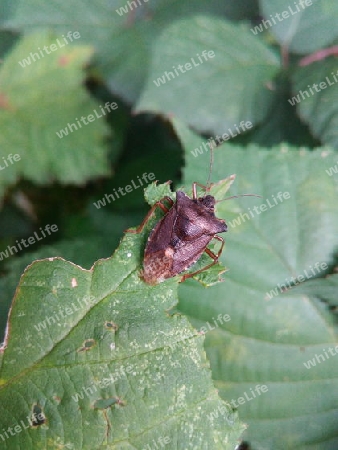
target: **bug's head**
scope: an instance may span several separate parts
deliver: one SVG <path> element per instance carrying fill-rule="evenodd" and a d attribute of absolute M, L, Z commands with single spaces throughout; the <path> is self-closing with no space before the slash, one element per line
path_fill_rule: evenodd
<path fill-rule="evenodd" d="M 216 202 L 214 197 L 210 195 L 206 195 L 206 196 L 198 198 L 198 201 L 204 206 L 210 210 L 212 210 L 213 212 L 215 203 Z"/>

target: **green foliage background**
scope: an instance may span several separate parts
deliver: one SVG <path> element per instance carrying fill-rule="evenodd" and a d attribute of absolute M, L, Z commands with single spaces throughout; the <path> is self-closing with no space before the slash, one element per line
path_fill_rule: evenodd
<path fill-rule="evenodd" d="M 0 448 L 89 448 L 135 449 L 153 448 L 159 437 L 170 436 L 166 449 L 289 449 L 336 450 L 338 446 L 338 356 L 327 352 L 337 347 L 338 141 L 337 3 L 332 0 L 311 0 L 305 9 L 279 0 L 178 1 L 170 0 L 137 0 L 133 9 L 123 0 L 94 0 L 46 2 L 39 0 L 0 0 L 0 342 L 4 340 L 8 311 L 12 308 L 6 352 L 0 351 L 0 433 L 30 414 L 34 402 L 44 409 L 48 422 L 0 442 Z M 210 155 L 201 149 L 208 138 L 235 130 L 241 121 L 250 121 L 253 127 L 216 148 L 212 182 L 237 174 L 228 194 L 254 193 L 263 196 L 228 200 L 217 205 L 217 216 L 226 220 L 229 227 L 221 262 L 226 268 L 224 282 L 205 288 L 222 271 L 219 266 L 202 277 L 179 284 L 179 276 L 156 287 L 146 286 L 139 277 L 146 238 L 161 214 L 154 216 L 142 234 L 122 236 L 125 229 L 139 225 L 149 208 L 140 187 L 99 209 L 93 203 L 147 173 L 154 173 L 160 184 L 172 179 L 174 190 L 183 186 L 188 193 L 192 182 L 207 183 Z M 77 299 L 70 286 L 77 282 L 80 296 L 94 295 L 94 304 L 41 333 L 33 326 Z M 126 377 L 77 404 L 70 397 L 128 362 L 136 368 L 133 377 Z M 154 81 L 205 51 L 213 50 L 215 57 L 157 87 Z M 107 103 L 117 102 L 118 108 L 60 139 L 56 133 L 79 118 L 100 110 Z M 56 224 L 59 231 L 13 255 L 2 253 L 48 224 Z M 81 33 L 79 38 L 23 67 L 20 63 L 32 53 L 61 40 L 69 31 Z M 314 267 L 319 262 L 327 268 L 269 299 L 268 293 Z M 291 198 L 258 214 L 251 211 L 281 193 L 288 192 Z M 233 403 L 259 385 L 267 385 L 268 391 L 235 407 Z M 262 20 L 291 9 L 296 13 L 259 31 Z M 170 188 L 166 185 L 147 193 L 149 205 Z M 97 344 L 90 352 L 77 350 L 91 337 Z M 120 325 L 112 331 L 101 328 L 106 319 Z M 20 154 L 20 161 L 4 165 L 9 154 Z M 203 341 L 200 329 L 216 322 Z M 230 315 L 230 322 L 217 323 L 218 315 Z M 292 105 L 289 100 L 302 92 L 304 99 Z M 210 413 L 225 411 L 209 422 Z M 310 359 L 317 363 L 308 370 L 305 365 Z M 119 350 L 112 355 L 110 345 L 115 344 Z"/>

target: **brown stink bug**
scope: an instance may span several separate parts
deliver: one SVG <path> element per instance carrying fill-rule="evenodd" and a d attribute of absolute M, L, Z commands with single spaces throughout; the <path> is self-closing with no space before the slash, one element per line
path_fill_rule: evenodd
<path fill-rule="evenodd" d="M 224 239 L 217 234 L 227 232 L 227 226 L 225 221 L 216 217 L 214 210 L 216 199 L 209 193 L 211 186 L 209 182 L 213 159 L 213 152 L 211 151 L 209 178 L 206 186 L 194 182 L 192 186 L 192 199 L 180 190 L 176 192 L 176 203 L 168 195 L 154 204 L 139 227 L 135 230 L 126 230 L 137 234 L 142 231 L 149 218 L 157 207 L 161 208 L 165 215 L 155 226 L 148 237 L 144 253 L 142 277 L 146 283 L 154 285 L 183 272 L 195 263 L 204 252 L 211 257 L 212 262 L 201 269 L 194 272 L 183 275 L 181 281 L 194 276 L 199 273 L 206 270 L 217 263 L 224 247 Z M 206 247 L 213 238 L 221 242 L 220 248 L 216 254 Z M 197 191 L 199 185 L 205 192 L 204 196 L 198 198 Z M 164 201 L 169 203 L 169 207 L 165 205 Z M 233 199 L 239 196 L 232 196 Z"/>

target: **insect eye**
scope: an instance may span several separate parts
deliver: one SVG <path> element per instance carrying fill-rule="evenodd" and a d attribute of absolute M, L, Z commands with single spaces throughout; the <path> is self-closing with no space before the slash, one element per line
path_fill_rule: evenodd
<path fill-rule="evenodd" d="M 213 208 L 215 204 L 215 200 L 213 196 L 209 195 L 205 196 L 200 199 L 202 204 L 206 207 L 209 208 Z"/>

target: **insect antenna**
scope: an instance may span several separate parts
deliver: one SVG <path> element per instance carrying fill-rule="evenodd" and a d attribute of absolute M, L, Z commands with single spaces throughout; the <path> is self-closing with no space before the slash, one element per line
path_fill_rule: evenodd
<path fill-rule="evenodd" d="M 208 144 L 210 148 L 210 157 L 209 168 L 209 172 L 207 181 L 206 186 L 206 192 L 209 192 L 211 188 L 211 184 L 210 179 L 211 181 L 211 175 L 213 167 L 214 161 L 214 148 L 215 148 L 213 144 L 209 142 Z"/>
<path fill-rule="evenodd" d="M 235 198 L 243 197 L 248 196 L 254 196 L 259 198 L 263 198 L 262 196 L 255 194 L 238 194 L 240 195 L 236 195 L 228 197 L 224 199 L 218 200 L 215 202 L 217 203 L 227 200 L 229 200 Z"/>
<path fill-rule="evenodd" d="M 210 155 L 209 172 L 206 187 L 206 192 L 209 192 L 211 188 L 211 184 L 210 179 L 211 181 L 211 175 L 213 167 L 214 161 L 214 149 L 218 146 L 213 144 L 215 143 L 213 142 L 209 142 L 208 144 L 210 148 Z M 240 195 L 236 195 L 220 200 L 216 201 L 216 203 L 222 202 L 222 201 L 231 199 L 236 198 L 248 196 L 253 196 L 257 197 L 262 198 L 262 196 L 255 194 L 238 194 Z"/>

